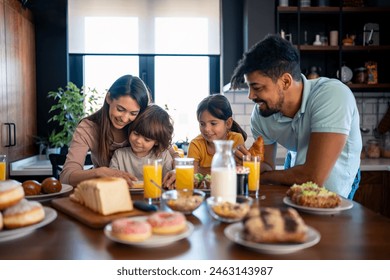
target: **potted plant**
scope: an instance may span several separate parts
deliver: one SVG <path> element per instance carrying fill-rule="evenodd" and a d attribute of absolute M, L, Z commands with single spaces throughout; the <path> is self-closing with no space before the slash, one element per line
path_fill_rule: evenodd
<path fill-rule="evenodd" d="M 48 113 L 55 113 L 47 122 L 56 122 L 58 126 L 50 132 L 48 139 L 49 145 L 47 149 L 47 154 L 54 152 L 55 153 L 59 153 L 59 149 L 63 147 L 67 147 L 71 140 L 74 132 L 80 120 L 94 111 L 94 107 L 97 103 L 97 90 L 88 88 L 86 91 L 84 87 L 78 88 L 73 82 L 69 82 L 64 89 L 60 87 L 57 91 L 50 91 L 48 94 L 48 98 L 53 98 L 56 102 L 51 108 Z M 57 150 L 53 151 L 49 148 L 56 148 Z"/>

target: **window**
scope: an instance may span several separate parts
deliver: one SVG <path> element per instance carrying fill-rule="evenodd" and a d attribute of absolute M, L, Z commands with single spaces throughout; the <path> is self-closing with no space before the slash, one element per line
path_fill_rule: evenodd
<path fill-rule="evenodd" d="M 125 74 L 130 73 L 139 73 L 139 56 L 117 56 L 103 55 L 99 56 L 95 55 L 86 55 L 84 58 L 84 81 L 83 85 L 87 88 L 94 89 L 99 93 L 98 98 L 99 98 L 98 105 L 95 109 L 99 109 L 102 105 L 107 91 L 113 82 L 119 77 Z"/>
<path fill-rule="evenodd" d="M 199 133 L 198 123 L 195 115 L 197 105 L 202 99 L 211 93 L 219 92 L 219 57 L 220 53 L 219 0 L 107 0 L 68 0 L 70 74 L 71 78 L 80 82 L 87 87 L 94 88 L 104 97 L 106 91 L 116 78 L 122 75 L 129 74 L 137 75 L 142 78 L 152 91 L 154 101 L 163 108 L 167 107 L 175 122 L 175 132 L 174 141 L 191 139 Z"/>

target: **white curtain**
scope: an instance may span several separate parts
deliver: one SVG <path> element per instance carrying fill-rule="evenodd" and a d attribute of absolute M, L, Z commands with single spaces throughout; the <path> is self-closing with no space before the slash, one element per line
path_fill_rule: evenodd
<path fill-rule="evenodd" d="M 69 52 L 73 54 L 79 53 L 128 54 L 193 54 L 220 55 L 220 5 L 219 0 L 81 0 L 68 0 Z"/>

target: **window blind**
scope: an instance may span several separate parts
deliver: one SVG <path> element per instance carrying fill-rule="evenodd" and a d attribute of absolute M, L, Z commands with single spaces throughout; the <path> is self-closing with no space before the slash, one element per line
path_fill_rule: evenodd
<path fill-rule="evenodd" d="M 82 0 L 68 0 L 68 24 L 69 54 L 97 54 L 193 54 L 220 55 L 220 5 L 219 0 Z"/>

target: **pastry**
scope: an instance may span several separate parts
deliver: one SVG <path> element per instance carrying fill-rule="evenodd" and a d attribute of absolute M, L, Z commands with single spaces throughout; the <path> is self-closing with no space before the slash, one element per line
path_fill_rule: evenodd
<path fill-rule="evenodd" d="M 134 220 L 130 218 L 120 218 L 112 222 L 112 235 L 117 238 L 123 240 L 133 242 L 141 242 L 151 237 L 152 233 L 152 227 L 148 222 L 144 221 Z"/>
<path fill-rule="evenodd" d="M 121 212 L 129 211 L 133 210 L 133 205 L 126 180 L 122 178 L 110 177 L 104 177 L 102 178 L 98 178 L 86 180 L 79 183 L 75 189 L 73 194 L 69 195 L 71 200 L 85 206 L 93 211 L 103 215 L 108 215 Z"/>
<path fill-rule="evenodd" d="M 53 177 L 50 177 L 43 180 L 41 186 L 42 184 L 42 192 L 46 194 L 57 193 L 61 191 L 62 187 L 62 186 L 61 182 L 57 179 Z"/>
<path fill-rule="evenodd" d="M 260 243 L 302 243 L 306 241 L 307 235 L 307 227 L 303 220 L 295 209 L 289 207 L 285 209 L 273 208 L 262 208 L 258 206 L 253 206 L 243 221 L 244 229 L 244 239 L 248 241 Z"/>
<path fill-rule="evenodd" d="M 250 152 L 252 156 L 259 156 L 261 161 L 264 161 L 264 142 L 262 137 L 260 135 L 248 150 Z"/>
<path fill-rule="evenodd" d="M 38 181 L 34 180 L 27 180 L 22 183 L 22 185 L 25 195 L 28 196 L 38 195 L 41 193 L 41 189 L 42 187 L 40 183 Z"/>
<path fill-rule="evenodd" d="M 0 181 L 0 210 L 3 210 L 16 204 L 21 201 L 24 197 L 24 191 L 22 185 L 21 187 L 21 183 L 15 180 L 6 180 L 4 181 Z"/>
<path fill-rule="evenodd" d="M 164 235 L 168 235 L 180 233 L 186 229 L 186 219 L 183 213 L 177 212 L 156 212 L 149 216 L 147 220 L 152 226 L 152 232 L 156 234 Z"/>
<path fill-rule="evenodd" d="M 308 182 L 301 185 L 294 184 L 287 192 L 286 194 L 295 204 L 308 207 L 323 208 L 335 208 L 341 204 L 341 198 L 335 193 L 330 191 L 323 187 L 321 187 L 316 184 L 311 182 Z"/>
<path fill-rule="evenodd" d="M 44 219 L 45 215 L 43 207 L 39 202 L 35 201 L 29 201 L 23 198 L 19 203 L 6 209 L 3 213 L 3 218 L 4 228 L 11 229 L 23 227 L 38 223 Z"/>

